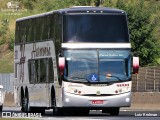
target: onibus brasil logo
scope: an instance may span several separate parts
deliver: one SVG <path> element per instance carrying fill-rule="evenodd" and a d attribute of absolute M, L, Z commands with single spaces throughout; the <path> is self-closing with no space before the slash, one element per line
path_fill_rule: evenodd
<path fill-rule="evenodd" d="M 25 12 L 28 10 L 24 8 L 22 8 L 22 7 L 20 3 L 21 2 L 11 1 L 6 3 L 6 7 L 0 9 L 0 11 L 4 13 L 4 15 L 20 15 L 23 13 L 21 12 Z"/>
<path fill-rule="evenodd" d="M 7 3 L 7 8 L 9 9 L 13 9 L 18 10 L 20 7 L 20 3 L 15 1 L 12 1 Z"/>

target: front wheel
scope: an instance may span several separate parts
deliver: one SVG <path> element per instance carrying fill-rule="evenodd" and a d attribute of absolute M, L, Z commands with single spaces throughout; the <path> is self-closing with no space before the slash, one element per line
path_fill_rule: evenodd
<path fill-rule="evenodd" d="M 63 111 L 62 108 L 56 107 L 56 102 L 55 93 L 52 87 L 51 98 L 51 103 L 53 110 L 53 115 L 63 115 Z"/>
<path fill-rule="evenodd" d="M 110 115 L 114 116 L 118 116 L 119 114 L 119 108 L 112 108 L 110 112 Z"/>
<path fill-rule="evenodd" d="M 63 115 L 63 109 L 58 107 L 54 107 L 53 110 L 53 115 L 58 115 L 56 116 Z"/>
<path fill-rule="evenodd" d="M 3 105 L 1 105 L 0 107 L 0 111 L 1 113 L 3 109 Z"/>
<path fill-rule="evenodd" d="M 102 109 L 102 113 L 108 113 L 112 116 L 116 116 L 119 115 L 119 109 L 121 108 L 117 107 L 112 107 L 110 108 L 106 108 Z"/>
<path fill-rule="evenodd" d="M 75 112 L 75 115 L 82 115 L 86 116 L 89 115 L 90 110 L 86 110 L 88 109 L 84 110 L 79 110 Z"/>

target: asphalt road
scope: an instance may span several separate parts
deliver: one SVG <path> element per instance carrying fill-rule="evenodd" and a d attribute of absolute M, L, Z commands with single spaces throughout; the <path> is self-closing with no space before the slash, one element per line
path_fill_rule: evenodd
<path fill-rule="evenodd" d="M 42 115 L 38 113 L 32 114 L 29 115 L 31 116 L 27 118 L 33 119 L 37 119 L 52 120 L 84 120 L 160 120 L 160 110 L 152 110 L 148 111 L 140 110 L 136 110 L 124 109 L 124 108 L 120 110 L 120 112 L 119 116 L 111 116 L 108 114 L 101 113 L 101 111 L 90 111 L 90 114 L 87 116 L 71 116 L 67 115 L 61 116 L 53 116 L 52 114 L 52 110 L 46 110 L 45 115 Z M 21 112 L 19 107 L 4 107 L 4 108 L 1 114 L 0 112 L 0 117 L 4 118 L 10 118 L 8 117 L 16 118 L 20 118 L 20 116 L 23 116 L 23 119 L 26 114 Z M 3 117 L 2 116 L 3 113 Z"/>

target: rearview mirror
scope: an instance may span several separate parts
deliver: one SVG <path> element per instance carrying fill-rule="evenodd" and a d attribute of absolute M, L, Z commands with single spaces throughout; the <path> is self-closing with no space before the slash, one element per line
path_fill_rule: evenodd
<path fill-rule="evenodd" d="M 139 68 L 139 57 L 133 57 L 133 74 L 138 74 Z"/>
<path fill-rule="evenodd" d="M 59 69 L 60 75 L 63 75 L 64 74 L 65 62 L 65 57 L 59 57 L 59 64 L 58 62 L 59 66 L 58 65 Z"/>

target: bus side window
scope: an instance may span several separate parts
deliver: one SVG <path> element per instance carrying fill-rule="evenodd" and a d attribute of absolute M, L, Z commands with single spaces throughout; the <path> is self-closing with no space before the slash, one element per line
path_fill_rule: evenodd
<path fill-rule="evenodd" d="M 50 16 L 50 27 L 49 38 L 51 39 L 52 38 L 53 40 L 54 36 L 54 16 Z"/>
<path fill-rule="evenodd" d="M 42 17 L 43 23 L 42 36 L 42 40 L 48 40 L 49 39 L 50 25 L 50 16 L 48 16 L 43 18 Z"/>
<path fill-rule="evenodd" d="M 27 42 L 33 42 L 34 40 L 34 24 L 33 23 L 34 19 L 30 19 L 32 20 L 28 20 L 26 27 L 27 25 Z"/>
<path fill-rule="evenodd" d="M 54 76 L 53 63 L 52 58 L 49 58 L 48 61 L 48 75 L 49 79 L 48 77 L 49 82 L 54 82 Z"/>
<path fill-rule="evenodd" d="M 45 83 L 47 81 L 47 77 L 45 76 L 47 76 L 46 71 L 46 67 L 47 63 L 46 59 L 41 59 L 40 62 L 40 67 L 39 65 L 40 69 L 40 81 L 38 82 Z"/>
<path fill-rule="evenodd" d="M 32 85 L 33 82 L 34 84 L 36 80 L 36 78 L 35 74 L 36 76 L 35 71 L 35 60 L 30 60 L 28 61 L 28 65 L 29 69 L 28 67 L 29 71 L 29 81 Z"/>
<path fill-rule="evenodd" d="M 62 16 L 59 14 L 55 14 L 54 17 L 54 38 L 56 46 L 55 47 L 56 51 L 56 55 L 58 55 L 55 57 L 59 58 L 58 57 L 60 51 L 62 39 Z"/>
<path fill-rule="evenodd" d="M 36 24 L 35 29 L 36 27 L 35 32 L 35 39 L 36 43 L 38 41 L 40 41 L 41 34 L 40 36 L 41 32 L 41 20 L 40 19 L 42 18 L 36 18 L 35 20 Z"/>
<path fill-rule="evenodd" d="M 22 27 L 21 25 L 21 30 L 20 30 L 22 38 L 21 37 L 20 43 L 25 43 L 26 41 L 27 36 L 26 33 L 27 28 L 26 23 L 26 21 L 24 21 L 21 23 Z"/>

